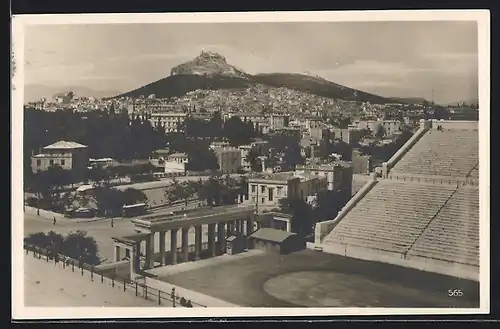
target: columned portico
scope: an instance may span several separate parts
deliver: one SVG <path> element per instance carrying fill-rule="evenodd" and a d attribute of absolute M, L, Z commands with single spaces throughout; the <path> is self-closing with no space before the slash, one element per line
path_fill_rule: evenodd
<path fill-rule="evenodd" d="M 200 224 L 199 226 L 195 226 L 195 260 L 200 260 L 200 256 L 202 247 L 202 227 Z"/>
<path fill-rule="evenodd" d="M 183 259 L 181 259 L 185 262 L 189 261 L 188 255 L 189 257 L 189 249 L 188 251 L 189 242 L 188 244 L 189 238 L 189 228 L 182 228 L 182 255 Z"/>
<path fill-rule="evenodd" d="M 172 265 L 176 265 L 177 263 L 177 245 L 178 245 L 177 241 L 178 229 L 173 229 L 169 232 L 171 233 L 171 237 L 170 239 L 171 245 L 170 249 L 171 253 L 171 263 Z"/>
<path fill-rule="evenodd" d="M 138 234 L 138 235 L 122 237 L 113 237 L 115 248 L 115 259 L 121 261 L 125 257 L 129 260 L 130 268 L 129 267 L 130 275 L 130 279 L 134 280 L 137 273 L 140 273 L 141 269 L 140 257 L 141 247 L 141 241 L 148 241 L 150 235 L 146 234 Z"/>
<path fill-rule="evenodd" d="M 231 205 L 199 210 L 181 214 L 154 214 L 132 220 L 135 225 L 134 230 L 139 233 L 130 238 L 136 242 L 146 241 L 144 251 L 146 257 L 145 268 L 154 268 L 154 260 L 158 260 L 162 265 L 166 264 L 166 239 L 165 234 L 170 231 L 170 244 L 171 264 L 175 265 L 178 261 L 178 230 L 181 229 L 181 258 L 183 262 L 189 261 L 190 250 L 189 237 L 189 228 L 193 227 L 195 236 L 194 247 L 194 253 L 195 259 L 200 259 L 203 248 L 203 225 L 208 225 L 208 255 L 215 256 L 226 251 L 226 238 L 233 235 L 253 232 L 253 218 L 256 208 L 252 206 Z M 154 233 L 159 233 L 159 259 L 155 257 Z M 115 259 L 123 257 L 123 251 L 115 249 Z M 245 220 L 248 226 L 245 231 Z M 217 224 L 217 233 L 214 231 Z"/>

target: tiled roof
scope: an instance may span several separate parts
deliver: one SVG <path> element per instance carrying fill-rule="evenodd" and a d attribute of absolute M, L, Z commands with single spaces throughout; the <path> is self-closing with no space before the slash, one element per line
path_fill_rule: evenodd
<path fill-rule="evenodd" d="M 291 236 L 296 235 L 295 233 L 269 228 L 260 228 L 260 229 L 251 234 L 250 237 L 253 238 L 268 241 L 280 243 L 287 239 L 287 238 Z"/>
<path fill-rule="evenodd" d="M 55 143 L 44 147 L 44 149 L 71 149 L 86 148 L 87 146 L 74 142 L 64 141 L 59 141 Z"/>

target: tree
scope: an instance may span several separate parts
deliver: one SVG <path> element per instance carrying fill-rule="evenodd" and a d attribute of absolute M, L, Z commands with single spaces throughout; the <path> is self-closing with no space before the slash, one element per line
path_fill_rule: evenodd
<path fill-rule="evenodd" d="M 292 215 L 292 219 L 291 228 L 292 232 L 304 235 L 304 236 L 310 234 L 312 231 L 313 224 L 312 215 L 312 207 L 302 199 L 293 197 L 288 197 L 279 200 L 280 211 Z"/>
<path fill-rule="evenodd" d="M 99 166 L 95 166 L 88 170 L 87 174 L 88 180 L 92 181 L 94 187 L 105 186 L 110 186 L 111 175 L 109 171 L 104 168 Z"/>
<path fill-rule="evenodd" d="M 251 138 L 255 137 L 256 133 L 254 129 L 252 121 L 246 122 L 242 122 L 240 118 L 235 115 L 225 122 L 223 130 L 223 136 L 228 139 L 231 145 L 236 147 L 242 145 L 250 143 Z"/>
<path fill-rule="evenodd" d="M 385 129 L 382 124 L 378 123 L 376 124 L 375 124 L 373 128 L 374 136 L 378 138 L 382 138 L 384 137 L 386 132 Z"/>
<path fill-rule="evenodd" d="M 31 181 L 32 187 L 31 187 L 37 199 L 37 213 L 39 214 L 40 207 L 45 208 L 52 209 L 60 203 L 60 195 L 63 187 L 68 181 L 68 171 L 63 169 L 59 166 L 50 166 L 48 169 L 34 174 Z"/>
<path fill-rule="evenodd" d="M 100 259 L 98 250 L 98 246 L 94 238 L 90 236 L 89 237 L 85 231 L 78 231 L 75 233 L 70 232 L 64 239 L 62 254 L 74 259 L 78 260 L 86 264 L 93 265 L 97 265 L 100 263 Z"/>
<path fill-rule="evenodd" d="M 252 149 L 251 149 L 246 156 L 245 161 L 250 164 L 251 170 L 251 171 L 256 172 L 260 172 L 262 167 L 261 162 L 261 161 L 258 157 L 259 155 L 256 150 Z"/>
<path fill-rule="evenodd" d="M 50 231 L 48 234 L 41 232 L 28 235 L 24 240 L 26 244 L 35 246 L 47 250 L 52 255 L 61 254 L 73 259 L 78 260 L 86 264 L 92 265 L 96 265 L 100 264 L 100 260 L 97 243 L 94 238 L 87 236 L 86 232 L 82 231 L 78 231 L 75 233 L 70 233 L 66 236 Z"/>
<path fill-rule="evenodd" d="M 184 186 L 178 182 L 178 180 L 174 178 L 172 178 L 172 183 L 165 188 L 164 193 L 165 197 L 169 202 L 173 202 L 186 199 L 190 196 L 188 193 L 186 186 Z"/>

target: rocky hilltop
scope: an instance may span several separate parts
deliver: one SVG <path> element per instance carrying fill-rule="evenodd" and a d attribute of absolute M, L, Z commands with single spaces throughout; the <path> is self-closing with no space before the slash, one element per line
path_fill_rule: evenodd
<path fill-rule="evenodd" d="M 214 75 L 245 78 L 251 78 L 248 74 L 228 64 L 225 57 L 215 52 L 205 52 L 203 51 L 199 56 L 192 60 L 181 64 L 171 69 L 171 76 L 181 75 L 215 76 Z"/>

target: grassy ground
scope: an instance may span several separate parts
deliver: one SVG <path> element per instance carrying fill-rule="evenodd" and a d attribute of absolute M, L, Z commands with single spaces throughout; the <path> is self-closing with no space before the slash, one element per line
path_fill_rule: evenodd
<path fill-rule="evenodd" d="M 386 264 L 365 261 L 306 250 L 288 255 L 260 254 L 243 259 L 162 277 L 161 280 L 240 305 L 252 307 L 295 307 L 299 306 L 314 307 L 324 306 L 329 307 L 479 307 L 479 287 L 478 283 Z M 448 289 L 461 289 L 464 295 L 460 297 L 448 297 Z"/>

